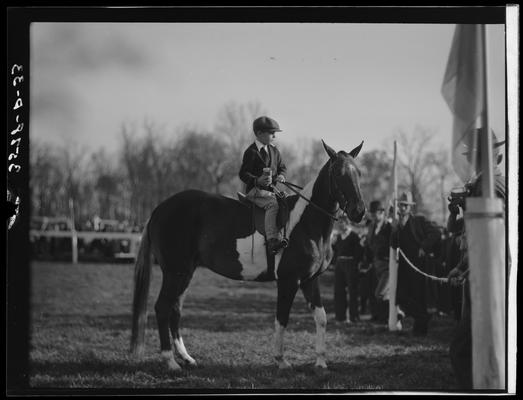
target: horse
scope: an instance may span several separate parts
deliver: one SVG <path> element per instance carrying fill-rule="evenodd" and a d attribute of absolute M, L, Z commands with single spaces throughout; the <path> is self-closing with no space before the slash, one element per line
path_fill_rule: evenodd
<path fill-rule="evenodd" d="M 170 371 L 180 371 L 183 367 L 175 360 L 171 345 L 169 329 L 177 352 L 183 361 L 184 367 L 196 366 L 196 361 L 188 354 L 179 329 L 183 300 L 196 267 L 205 267 L 223 276 L 237 280 L 256 280 L 256 274 L 250 276 L 247 272 L 252 263 L 253 247 L 249 254 L 248 243 L 259 249 L 264 248 L 263 238 L 259 235 L 255 246 L 251 235 L 256 235 L 251 209 L 238 200 L 233 198 L 197 190 L 184 190 L 161 202 L 152 212 L 144 228 L 135 265 L 132 319 L 131 351 L 136 357 L 144 353 L 145 326 L 147 319 L 147 302 L 152 264 L 155 260 L 160 266 L 162 273 L 161 289 L 154 307 L 160 341 L 161 359 Z M 320 296 L 318 276 L 327 269 L 332 257 L 330 238 L 336 216 L 345 213 L 352 222 L 361 222 L 366 210 L 360 191 L 359 180 L 361 174 L 354 160 L 362 148 L 363 142 L 348 153 L 344 151 L 336 152 L 322 140 L 323 146 L 329 157 L 316 177 L 300 191 L 289 197 L 290 213 L 285 228 L 288 235 L 288 246 L 274 256 L 277 290 L 277 303 L 274 339 L 274 358 L 280 370 L 292 367 L 284 356 L 283 336 L 289 320 L 290 310 L 299 287 L 313 315 L 316 327 L 316 367 L 323 369 L 327 368 L 325 357 L 325 337 L 327 318 Z"/>

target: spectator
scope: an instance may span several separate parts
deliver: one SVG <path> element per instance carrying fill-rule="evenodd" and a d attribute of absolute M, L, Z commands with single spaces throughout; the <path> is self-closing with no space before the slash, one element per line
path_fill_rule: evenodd
<path fill-rule="evenodd" d="M 375 200 L 370 203 L 370 207 L 371 223 L 368 232 L 368 243 L 370 251 L 369 255 L 373 266 L 373 273 L 375 277 L 376 285 L 374 293 L 376 307 L 375 314 L 373 319 L 379 322 L 386 323 L 388 319 L 388 293 L 389 267 L 390 238 L 391 232 L 391 225 L 387 220 L 385 216 L 385 209 L 379 200 Z"/>
<path fill-rule="evenodd" d="M 404 311 L 406 315 L 414 318 L 413 334 L 417 336 L 425 336 L 428 332 L 428 324 L 430 317 L 427 310 L 426 289 L 425 277 L 410 267 L 405 257 L 415 266 L 423 270 L 424 260 L 427 254 L 431 253 L 440 240 L 440 234 L 438 229 L 422 215 L 413 215 L 410 208 L 415 204 L 410 193 L 402 193 L 398 202 L 398 210 L 399 218 L 392 229 L 391 244 L 394 249 L 400 248 L 405 256 L 400 255 L 398 265 L 398 274 L 396 296 L 396 304 Z"/>
<path fill-rule="evenodd" d="M 358 297 L 359 266 L 363 257 L 363 248 L 360 242 L 360 237 L 349 223 L 348 218 L 344 216 L 340 221 L 340 232 L 335 238 L 333 245 L 335 265 L 334 299 L 335 305 L 335 319 L 339 322 L 347 322 L 347 293 L 349 297 L 349 317 L 350 321 L 355 323 L 360 321 L 358 306 Z"/>
<path fill-rule="evenodd" d="M 360 234 L 360 243 L 364 249 L 363 258 L 359 268 L 359 284 L 358 291 L 360 295 L 360 315 L 371 313 L 374 315 L 375 303 L 374 293 L 376 285 L 371 257 L 369 257 L 368 242 L 368 237 L 369 227 L 372 221 L 368 218 L 365 223 L 365 226 Z"/>
<path fill-rule="evenodd" d="M 440 228 L 441 236 L 441 240 L 435 261 L 435 275 L 439 277 L 445 277 L 448 275 L 447 262 L 448 255 L 452 239 L 447 229 L 442 227 Z M 437 308 L 439 313 L 444 315 L 446 314 L 450 314 L 452 310 L 451 295 L 451 289 L 450 285 L 441 283 L 442 282 L 435 282 L 436 288 Z"/>

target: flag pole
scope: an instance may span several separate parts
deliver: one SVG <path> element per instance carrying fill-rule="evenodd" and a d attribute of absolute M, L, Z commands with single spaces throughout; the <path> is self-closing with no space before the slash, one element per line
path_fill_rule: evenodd
<path fill-rule="evenodd" d="M 482 182 L 482 189 L 483 197 L 490 198 L 494 198 L 493 165 L 492 136 L 490 133 L 488 99 L 488 75 L 487 52 L 486 27 L 483 23 L 480 27 L 481 31 L 480 49 L 482 72 L 479 77 L 482 81 L 478 87 L 483 88 L 482 98 L 483 96 L 483 109 L 481 115 L 481 125 L 483 129 L 480 130 L 480 150 L 482 155 L 481 160 L 481 169 L 483 177 Z"/>
<path fill-rule="evenodd" d="M 487 73 L 487 51 L 485 25 L 480 25 L 479 29 L 478 54 L 478 66 L 482 69 L 477 82 L 479 90 L 483 98 L 479 144 L 480 144 L 482 197 L 469 197 L 466 201 L 465 224 L 470 270 L 469 278 L 470 284 L 472 348 L 472 377 L 474 389 L 504 389 L 506 385 L 505 374 L 505 272 L 506 265 L 505 236 L 502 199 L 494 198 L 494 193 L 492 136 L 489 129 Z"/>
<path fill-rule="evenodd" d="M 388 287 L 389 309 L 388 327 L 390 331 L 402 330 L 401 323 L 398 323 L 397 317 L 396 294 L 397 285 L 398 263 L 397 252 L 398 251 L 389 246 L 389 283 Z M 393 222 L 397 220 L 397 146 L 397 142 L 394 140 L 393 166 L 392 173 L 392 181 L 393 185 L 392 192 Z"/>

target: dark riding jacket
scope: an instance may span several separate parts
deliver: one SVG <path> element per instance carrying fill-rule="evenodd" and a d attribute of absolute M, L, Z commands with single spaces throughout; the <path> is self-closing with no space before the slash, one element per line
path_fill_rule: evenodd
<path fill-rule="evenodd" d="M 242 164 L 239 173 L 240 179 L 247 185 L 245 190 L 247 194 L 254 186 L 255 188 L 257 178 L 261 176 L 263 172 L 263 168 L 270 167 L 272 171 L 273 184 L 277 175 L 281 175 L 285 176 L 287 170 L 279 151 L 275 146 L 270 145 L 266 146 L 269 150 L 269 156 L 267 162 L 264 161 L 255 143 L 252 143 L 244 152 Z M 273 191 L 271 188 L 264 187 L 261 189 Z"/>

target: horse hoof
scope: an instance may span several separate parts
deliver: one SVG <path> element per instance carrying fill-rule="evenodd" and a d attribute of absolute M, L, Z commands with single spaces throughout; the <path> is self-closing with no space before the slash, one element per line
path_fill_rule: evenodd
<path fill-rule="evenodd" d="M 184 365 L 189 368 L 197 368 L 198 366 L 197 362 L 193 359 L 192 358 L 190 359 L 184 359 Z"/>
<path fill-rule="evenodd" d="M 182 370 L 181 366 L 175 361 L 174 360 L 170 360 L 166 362 L 167 366 L 167 369 L 171 372 L 181 372 Z"/>
<path fill-rule="evenodd" d="M 163 352 L 161 356 L 168 370 L 172 372 L 178 372 L 182 370 L 181 366 L 176 362 L 172 354 L 172 352 Z"/>

